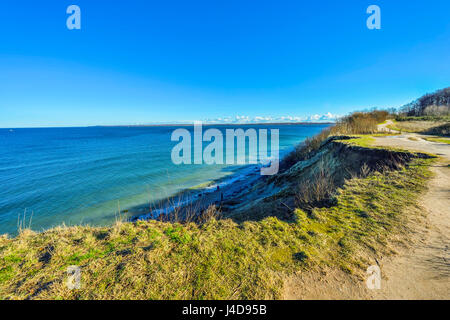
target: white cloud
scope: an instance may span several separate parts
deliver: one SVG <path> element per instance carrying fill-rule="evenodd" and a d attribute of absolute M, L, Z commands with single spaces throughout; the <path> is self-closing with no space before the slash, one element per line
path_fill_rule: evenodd
<path fill-rule="evenodd" d="M 252 117 L 244 115 L 237 115 L 234 117 L 221 117 L 214 119 L 208 119 L 203 121 L 204 123 L 233 124 L 258 123 L 284 123 L 307 122 L 333 122 L 337 120 L 340 116 L 329 112 L 322 115 L 316 114 L 306 117 L 288 115 L 276 117 L 268 116 L 258 116 Z"/>

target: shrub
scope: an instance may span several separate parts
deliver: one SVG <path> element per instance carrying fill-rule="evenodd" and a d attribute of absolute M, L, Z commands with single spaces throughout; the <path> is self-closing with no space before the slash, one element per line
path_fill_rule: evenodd
<path fill-rule="evenodd" d="M 322 144 L 329 136 L 338 135 L 367 134 L 376 133 L 378 129 L 377 125 L 385 121 L 390 116 L 389 112 L 382 110 L 376 110 L 368 112 L 356 112 L 340 119 L 334 126 L 325 129 L 317 135 L 307 139 L 299 145 L 281 161 L 280 166 L 281 171 L 285 170 L 297 162 L 305 160 L 314 155 L 314 151 L 320 148 Z"/>
<path fill-rule="evenodd" d="M 310 210 L 315 207 L 319 207 L 332 196 L 333 191 L 334 192 L 335 188 L 332 177 L 328 169 L 327 169 L 322 165 L 320 165 L 318 172 L 310 179 L 305 180 L 300 183 L 297 190 L 295 198 L 296 205 L 301 208 L 308 210 Z"/>
<path fill-rule="evenodd" d="M 211 205 L 205 210 L 204 210 L 198 215 L 197 220 L 200 224 L 203 224 L 208 222 L 212 220 L 212 219 L 216 219 L 216 220 L 220 219 L 220 213 L 216 206 L 217 205 Z"/>

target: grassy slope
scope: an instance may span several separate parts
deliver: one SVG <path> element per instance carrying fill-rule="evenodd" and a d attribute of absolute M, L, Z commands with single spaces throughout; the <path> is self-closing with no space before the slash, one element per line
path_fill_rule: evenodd
<path fill-rule="evenodd" d="M 413 217 L 415 210 L 407 210 L 415 207 L 430 175 L 429 169 L 430 159 L 414 159 L 412 163 L 401 170 L 372 174 L 365 178 L 350 179 L 339 192 L 336 205 L 330 208 L 315 208 L 310 215 L 296 208 L 294 222 L 285 222 L 271 216 L 261 221 L 238 224 L 230 220 L 212 220 L 203 225 L 191 224 L 184 225 L 151 221 L 132 223 L 119 223 L 113 227 L 103 228 L 75 227 L 54 229 L 40 234 L 24 231 L 15 239 L 0 238 L 0 299 L 42 298 L 65 299 L 230 299 L 279 298 L 282 291 L 283 277 L 297 270 L 314 270 L 323 266 L 336 267 L 360 277 L 373 259 L 392 251 L 390 242 L 407 237 L 407 221 Z M 66 268 L 71 265 L 77 265 L 82 267 L 82 290 L 68 290 L 65 284 Z M 370 136 L 362 139 L 346 141 L 363 146 L 370 146 Z"/>
<path fill-rule="evenodd" d="M 427 120 L 429 121 L 423 120 L 412 120 L 408 121 L 394 121 L 394 124 L 386 126 L 390 129 L 402 132 L 420 133 L 427 134 L 435 135 L 444 136 L 448 135 L 448 132 L 450 128 L 450 121 L 435 121 Z"/>
<path fill-rule="evenodd" d="M 436 137 L 428 137 L 430 138 L 425 138 L 425 140 L 433 142 L 441 143 L 450 144 L 450 138 Z"/>

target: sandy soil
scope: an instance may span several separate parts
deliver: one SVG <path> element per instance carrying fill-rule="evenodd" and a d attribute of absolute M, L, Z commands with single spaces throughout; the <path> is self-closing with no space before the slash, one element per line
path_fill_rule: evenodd
<path fill-rule="evenodd" d="M 432 153 L 440 156 L 440 161 L 433 166 L 434 177 L 430 182 L 428 191 L 422 200 L 422 205 L 426 211 L 426 224 L 417 226 L 416 233 L 413 238 L 414 243 L 409 250 L 404 250 L 388 261 L 381 262 L 382 278 L 382 290 L 371 292 L 371 296 L 376 299 L 450 299 L 450 145 L 441 143 L 430 142 L 423 139 L 425 136 L 419 134 L 409 133 L 400 136 L 380 137 L 376 139 L 376 145 L 383 146 L 390 146 L 412 150 Z M 384 126 L 389 125 L 389 121 Z"/>

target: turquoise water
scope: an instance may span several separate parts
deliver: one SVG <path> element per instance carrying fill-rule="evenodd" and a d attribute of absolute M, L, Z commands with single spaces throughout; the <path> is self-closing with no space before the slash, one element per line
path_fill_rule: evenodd
<path fill-rule="evenodd" d="M 75 224 L 108 225 L 115 221 L 117 213 L 138 205 L 146 204 L 150 205 L 156 201 L 172 195 L 181 190 L 232 174 L 242 167 L 221 165 L 174 165 L 171 160 L 171 150 L 176 143 L 170 140 L 171 134 L 176 127 L 100 127 L 64 128 L 0 129 L 0 234 L 17 232 L 18 217 L 28 226 L 30 222 L 33 230 L 39 231 L 62 224 L 71 225 Z M 252 125 L 256 129 L 280 129 L 280 153 L 322 130 L 328 125 Z M 222 131 L 240 126 L 217 126 Z"/>

